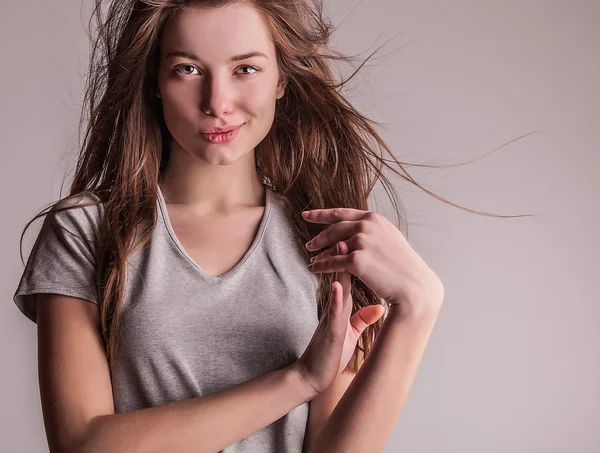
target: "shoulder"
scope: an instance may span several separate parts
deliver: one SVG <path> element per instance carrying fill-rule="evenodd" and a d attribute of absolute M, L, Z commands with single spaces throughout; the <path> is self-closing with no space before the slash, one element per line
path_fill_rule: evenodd
<path fill-rule="evenodd" d="M 99 205 L 103 204 L 100 198 L 94 193 L 90 191 L 83 191 L 83 192 L 65 197 L 56 202 L 53 206 L 53 208 L 63 208 L 82 205 L 87 204 Z"/>
<path fill-rule="evenodd" d="M 48 227 L 61 227 L 86 236 L 95 236 L 98 230 L 104 207 L 102 201 L 97 195 L 90 191 L 86 191 L 63 198 L 53 204 L 44 221 L 44 225 Z"/>

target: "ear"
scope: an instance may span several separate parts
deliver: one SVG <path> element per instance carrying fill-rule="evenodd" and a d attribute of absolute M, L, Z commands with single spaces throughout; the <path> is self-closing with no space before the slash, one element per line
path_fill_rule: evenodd
<path fill-rule="evenodd" d="M 285 89 L 287 85 L 287 80 L 285 77 L 281 77 L 279 81 L 277 86 L 276 93 L 276 99 L 281 99 L 285 93 Z"/>

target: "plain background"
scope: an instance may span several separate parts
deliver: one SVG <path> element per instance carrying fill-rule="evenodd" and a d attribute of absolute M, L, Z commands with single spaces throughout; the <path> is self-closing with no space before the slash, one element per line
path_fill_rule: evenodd
<path fill-rule="evenodd" d="M 598 293 L 600 238 L 600 146 L 600 1 L 480 1 L 422 1 L 372 0 L 360 4 L 329 0 L 324 4 L 335 25 L 346 19 L 332 39 L 335 47 L 350 53 L 369 52 L 396 33 L 403 32 L 362 69 L 352 87 L 350 99 L 368 115 L 387 126 L 381 134 L 402 162 L 447 166 L 476 159 L 521 136 L 537 131 L 469 165 L 439 169 L 406 167 L 419 183 L 448 200 L 475 210 L 506 216 L 529 214 L 533 217 L 497 218 L 468 213 L 437 200 L 397 177 L 393 178 L 406 208 L 410 242 L 445 284 L 445 301 L 404 410 L 384 452 L 566 452 L 589 453 L 600 451 L 600 300 Z M 58 199 L 63 178 L 71 181 L 77 143 L 76 130 L 89 45 L 84 31 L 90 4 L 60 0 L 3 0 L 0 9 L 2 160 L 2 258 L 0 328 L 2 355 L 0 433 L 2 451 L 47 452 L 38 388 L 36 329 L 15 307 L 12 297 L 23 269 L 18 252 L 20 234 L 26 223 L 43 206 Z M 37 221 L 25 236 L 24 253 L 26 258 L 42 221 Z M 388 197 L 378 189 L 377 210 L 390 213 Z"/>

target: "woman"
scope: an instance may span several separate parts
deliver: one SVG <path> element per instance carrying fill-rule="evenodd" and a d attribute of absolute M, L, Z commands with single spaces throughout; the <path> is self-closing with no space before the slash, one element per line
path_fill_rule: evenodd
<path fill-rule="evenodd" d="M 86 96 L 91 109 L 88 130 L 69 197 L 58 202 L 46 217 L 14 297 L 15 304 L 38 326 L 40 393 L 50 451 L 303 452 L 381 451 L 399 416 L 444 296 L 440 281 L 388 220 L 367 210 L 367 199 L 373 185 L 367 172 L 374 154 L 364 134 L 381 140 L 366 120 L 340 96 L 325 58 L 330 29 L 323 23 L 321 8 L 313 11 L 302 1 L 151 1 L 113 2 L 103 23 L 100 0 L 95 4 L 99 27 Z M 390 305 L 384 325 L 382 298 Z M 311 268 L 306 268 L 310 257 L 317 257 Z M 106 91 L 97 99 L 104 82 Z"/>

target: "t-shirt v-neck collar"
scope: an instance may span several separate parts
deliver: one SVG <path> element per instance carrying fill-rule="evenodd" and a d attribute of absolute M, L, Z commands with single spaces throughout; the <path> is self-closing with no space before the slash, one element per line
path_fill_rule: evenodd
<path fill-rule="evenodd" d="M 220 280 L 228 277 L 242 267 L 260 243 L 266 228 L 272 205 L 272 196 L 270 188 L 265 185 L 266 195 L 265 207 L 263 215 L 256 234 L 250 247 L 239 261 L 230 269 L 224 273 L 219 275 L 209 274 L 198 265 L 187 252 L 177 237 L 171 224 L 165 200 L 159 185 L 158 187 L 158 204 L 163 224 L 168 232 L 170 238 L 183 258 L 185 258 L 205 279 Z"/>

